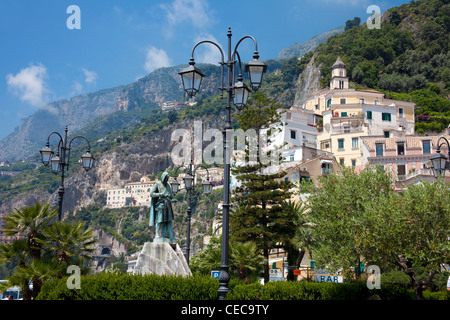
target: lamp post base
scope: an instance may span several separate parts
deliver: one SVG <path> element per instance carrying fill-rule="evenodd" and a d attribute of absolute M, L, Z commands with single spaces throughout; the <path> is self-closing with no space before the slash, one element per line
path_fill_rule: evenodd
<path fill-rule="evenodd" d="M 228 267 L 224 267 L 221 271 L 219 277 L 218 300 L 225 300 L 227 293 L 231 291 L 228 287 L 228 284 L 230 280 L 230 276 L 228 272 Z"/>

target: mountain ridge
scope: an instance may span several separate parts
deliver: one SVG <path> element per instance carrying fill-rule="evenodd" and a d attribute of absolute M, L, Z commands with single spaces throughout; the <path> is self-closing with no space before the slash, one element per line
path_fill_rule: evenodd
<path fill-rule="evenodd" d="M 306 41 L 301 43 L 297 43 L 280 51 L 278 55 L 279 59 L 296 57 L 300 58 L 308 52 L 312 51 L 320 44 L 326 42 L 328 38 L 336 34 L 341 33 L 345 31 L 345 26 L 340 26 L 331 30 L 315 36 L 310 39 Z"/>
<path fill-rule="evenodd" d="M 178 72 L 187 65 L 179 65 L 157 69 L 132 83 L 105 89 L 51 102 L 48 109 L 56 110 L 56 114 L 42 108 L 29 116 L 22 119 L 20 124 L 9 134 L 0 141 L 0 160 L 14 161 L 27 159 L 44 145 L 48 134 L 52 131 L 62 131 L 68 125 L 69 133 L 73 133 L 81 129 L 97 117 L 111 114 L 117 111 L 130 111 L 146 103 L 153 102 L 160 105 L 167 101 L 181 101 L 184 97 Z M 202 66 L 202 71 L 206 76 L 202 84 L 203 96 L 218 93 L 217 89 L 220 85 L 219 79 L 220 66 L 197 64 Z M 315 49 L 319 42 L 335 33 L 337 29 L 344 28 L 340 27 L 314 37 L 306 42 L 301 54 Z M 108 95 L 108 101 L 98 101 Z M 281 51 L 277 60 L 285 59 L 289 57 L 280 57 Z M 302 44 L 297 44 L 291 47 L 297 47 Z"/>

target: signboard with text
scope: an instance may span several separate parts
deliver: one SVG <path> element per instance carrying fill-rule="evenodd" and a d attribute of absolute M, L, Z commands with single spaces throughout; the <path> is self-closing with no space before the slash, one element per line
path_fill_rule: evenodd
<path fill-rule="evenodd" d="M 281 269 L 270 269 L 269 272 L 269 277 L 270 281 L 279 281 L 283 280 L 283 273 Z"/>
<path fill-rule="evenodd" d="M 326 274 L 323 274 L 319 275 L 315 275 L 314 280 L 315 278 L 315 282 L 330 282 L 339 283 L 343 283 L 343 276 Z"/>

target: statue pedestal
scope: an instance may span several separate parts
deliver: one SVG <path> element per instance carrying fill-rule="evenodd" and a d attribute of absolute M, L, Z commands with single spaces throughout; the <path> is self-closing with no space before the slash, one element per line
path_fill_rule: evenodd
<path fill-rule="evenodd" d="M 140 254 L 139 254 L 133 274 L 140 274 L 144 275 L 147 274 L 170 275 L 180 275 L 184 277 L 191 276 L 191 272 L 187 264 L 186 259 L 178 244 L 173 244 L 166 242 L 146 242 Z"/>

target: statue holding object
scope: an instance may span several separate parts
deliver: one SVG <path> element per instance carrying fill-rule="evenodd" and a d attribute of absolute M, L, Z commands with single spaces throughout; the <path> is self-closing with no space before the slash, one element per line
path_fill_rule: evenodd
<path fill-rule="evenodd" d="M 174 215 L 172 206 L 172 202 L 178 202 L 173 196 L 171 188 L 168 182 L 169 180 L 169 173 L 165 172 L 161 176 L 160 181 L 157 181 L 152 188 L 150 195 L 152 199 L 151 202 L 150 213 L 149 226 L 155 226 L 155 237 L 153 242 L 163 242 L 176 243 L 177 238 L 174 236 L 172 222 L 174 219 Z"/>

